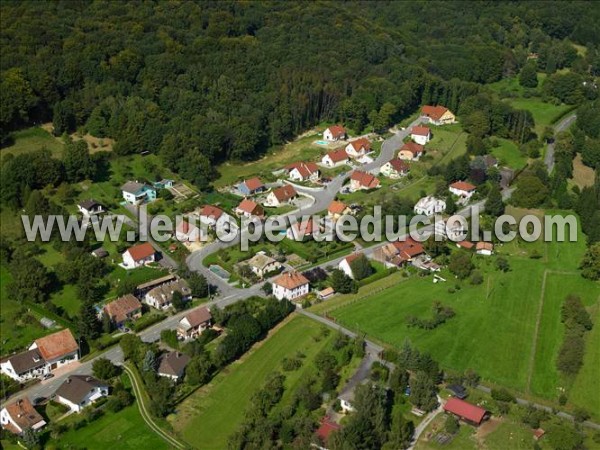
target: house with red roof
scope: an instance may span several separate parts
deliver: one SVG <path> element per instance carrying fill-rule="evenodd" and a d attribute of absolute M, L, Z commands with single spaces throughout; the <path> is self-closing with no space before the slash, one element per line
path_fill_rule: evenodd
<path fill-rule="evenodd" d="M 397 179 L 408 174 L 410 167 L 406 162 L 399 158 L 394 158 L 380 167 L 380 173 L 389 178 Z"/>
<path fill-rule="evenodd" d="M 21 382 L 34 378 L 43 376 L 57 368 L 78 360 L 79 356 L 79 347 L 72 333 L 68 328 L 38 339 L 34 341 L 28 350 L 11 356 L 0 361 L 0 371 L 11 378 Z"/>
<path fill-rule="evenodd" d="M 201 229 L 197 227 L 193 224 L 187 221 L 181 220 L 176 226 L 176 239 L 182 243 L 186 243 L 197 242 L 201 240 L 202 234 Z"/>
<path fill-rule="evenodd" d="M 351 210 L 346 204 L 340 201 L 333 200 L 328 207 L 328 217 L 335 221 L 344 215 L 350 214 Z"/>
<path fill-rule="evenodd" d="M 470 183 L 463 181 L 458 181 L 453 183 L 449 187 L 449 191 L 453 194 L 458 196 L 465 201 L 469 200 L 476 191 L 476 186 Z"/>
<path fill-rule="evenodd" d="M 345 149 L 346 153 L 352 158 L 359 158 L 363 156 L 371 151 L 371 143 L 368 139 L 363 137 L 355 140 L 349 143 L 348 144 Z"/>
<path fill-rule="evenodd" d="M 285 167 L 285 170 L 288 174 L 288 178 L 293 181 L 317 181 L 320 177 L 320 171 L 316 163 L 310 162 L 297 162 L 289 165 Z"/>
<path fill-rule="evenodd" d="M 338 269 L 344 272 L 350 278 L 354 279 L 354 276 L 352 268 L 352 263 L 359 258 L 364 256 L 364 253 L 359 252 L 349 255 L 341 260 L 338 265 Z"/>
<path fill-rule="evenodd" d="M 469 241 L 465 240 L 456 243 L 457 247 L 460 248 L 471 251 L 475 246 L 475 244 Z"/>
<path fill-rule="evenodd" d="M 327 153 L 321 160 L 322 164 L 328 167 L 337 167 L 349 163 L 349 156 L 344 148 L 339 148 L 341 149 L 334 150 Z"/>
<path fill-rule="evenodd" d="M 103 309 L 103 314 L 106 314 L 113 325 L 117 328 L 124 326 L 127 321 L 134 321 L 142 316 L 142 304 L 133 294 L 127 294 L 127 295 L 120 297 L 113 301 L 106 304 Z"/>
<path fill-rule="evenodd" d="M 245 199 L 236 207 L 235 212 L 238 216 L 243 217 L 250 217 L 255 216 L 260 218 L 264 218 L 264 209 L 260 205 L 253 201 L 249 199 Z"/>
<path fill-rule="evenodd" d="M 298 197 L 298 193 L 292 185 L 286 184 L 273 190 L 268 195 L 264 204 L 267 206 L 277 207 L 290 202 Z"/>
<path fill-rule="evenodd" d="M 346 139 L 347 133 L 344 127 L 340 125 L 332 125 L 323 132 L 323 136 L 324 140 L 332 142 Z"/>
<path fill-rule="evenodd" d="M 419 144 L 424 145 L 431 139 L 431 132 L 430 127 L 417 125 L 411 129 L 411 139 L 415 142 Z"/>
<path fill-rule="evenodd" d="M 366 190 L 378 188 L 380 185 L 380 181 L 375 177 L 369 173 L 361 171 L 355 171 L 351 174 L 350 181 L 350 189 L 354 191 L 359 190 Z"/>
<path fill-rule="evenodd" d="M 46 422 L 34 407 L 28 398 L 25 396 L 18 399 L 7 402 L 0 412 L 0 423 L 3 429 L 20 436 L 25 430 L 29 428 L 37 432 L 46 425 Z"/>
<path fill-rule="evenodd" d="M 464 422 L 468 423 L 472 425 L 479 426 L 482 422 L 488 418 L 490 414 L 485 409 L 455 397 L 452 397 L 443 406 L 444 411 L 453 415 Z"/>
<path fill-rule="evenodd" d="M 424 146 L 415 142 L 410 141 L 404 144 L 400 149 L 398 154 L 398 158 L 402 160 L 414 161 L 418 161 L 424 153 Z"/>
<path fill-rule="evenodd" d="M 196 214 L 198 215 L 200 222 L 210 227 L 214 228 L 217 224 L 220 220 L 221 222 L 230 220 L 230 216 L 226 213 L 220 208 L 216 206 L 212 205 L 204 205 Z"/>
<path fill-rule="evenodd" d="M 341 429 L 341 426 L 335 422 L 332 421 L 328 416 L 324 416 L 320 421 L 320 425 L 315 434 L 316 440 L 314 446 L 320 450 L 328 450 L 327 444 L 330 436 L 332 433 Z"/>
<path fill-rule="evenodd" d="M 149 242 L 139 244 L 131 247 L 125 252 L 122 254 L 123 264 L 124 269 L 131 269 L 139 267 L 156 260 L 156 251 Z"/>
<path fill-rule="evenodd" d="M 243 181 L 236 186 L 239 192 L 246 196 L 250 195 L 254 195 L 263 191 L 266 190 L 266 187 L 258 177 L 254 177 Z"/>
<path fill-rule="evenodd" d="M 443 106 L 439 105 L 435 106 L 430 105 L 426 105 L 422 107 L 421 113 L 422 117 L 427 118 L 430 124 L 441 126 L 440 125 L 452 124 L 456 122 L 456 117 L 450 110 Z"/>
<path fill-rule="evenodd" d="M 293 223 L 288 229 L 285 236 L 289 239 L 297 241 L 302 241 L 306 238 L 312 238 L 313 234 L 317 233 L 319 231 L 319 227 L 318 223 L 314 221 L 311 217 L 309 220 L 303 221 Z"/>
<path fill-rule="evenodd" d="M 493 253 L 494 247 L 493 243 L 480 241 L 481 242 L 477 242 L 476 247 L 476 253 L 480 255 L 491 256 Z"/>
<path fill-rule="evenodd" d="M 285 298 L 289 300 L 294 300 L 303 296 L 309 293 L 309 281 L 305 276 L 298 272 L 294 271 L 290 271 L 282 274 L 272 282 L 273 294 L 279 301 Z"/>

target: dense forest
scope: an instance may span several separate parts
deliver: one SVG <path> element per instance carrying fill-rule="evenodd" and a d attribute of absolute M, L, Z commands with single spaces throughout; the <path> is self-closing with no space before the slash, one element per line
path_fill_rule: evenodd
<path fill-rule="evenodd" d="M 526 116 L 504 104 L 500 109 L 481 94 L 482 85 L 520 72 L 530 53 L 538 54 L 538 69 L 551 75 L 565 66 L 571 68 L 568 79 L 549 79 L 547 94 L 574 105 L 587 95 L 584 88 L 562 90 L 565 84 L 581 85 L 586 76 L 600 74 L 600 34 L 595 32 L 600 21 L 600 9 L 587 2 L 560 2 L 560 15 L 554 2 L 475 2 L 468 5 L 458 2 L 220 2 L 4 1 L 0 20 L 1 66 L 1 91 L 0 138 L 6 146 L 12 131 L 38 122 L 53 121 L 56 134 L 81 128 L 98 137 L 116 138 L 115 153 L 124 154 L 146 151 L 159 153 L 166 165 L 200 187 L 206 187 L 214 171 L 210 163 L 253 158 L 323 120 L 340 120 L 358 132 L 366 127 L 383 128 L 416 109 L 422 103 L 443 103 L 455 111 L 467 99 L 466 109 L 487 108 L 502 117 L 502 124 L 493 123 L 493 132 L 523 142 L 532 128 Z M 572 43 L 588 46 L 586 57 L 578 56 Z"/>

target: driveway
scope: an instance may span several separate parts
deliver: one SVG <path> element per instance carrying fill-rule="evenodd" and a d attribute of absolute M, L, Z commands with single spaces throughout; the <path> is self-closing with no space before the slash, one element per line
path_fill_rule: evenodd
<path fill-rule="evenodd" d="M 575 121 L 577 117 L 576 113 L 572 113 L 564 118 L 554 126 L 554 136 L 568 129 Z M 554 167 L 555 163 L 554 155 L 555 147 L 555 141 L 547 144 L 547 149 L 544 161 L 545 164 L 549 173 L 551 173 Z"/>

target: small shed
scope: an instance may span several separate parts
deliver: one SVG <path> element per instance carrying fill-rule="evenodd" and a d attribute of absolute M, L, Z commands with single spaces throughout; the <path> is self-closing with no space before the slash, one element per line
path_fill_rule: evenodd
<path fill-rule="evenodd" d="M 40 320 L 40 324 L 44 327 L 48 329 L 54 328 L 56 326 L 56 322 L 55 321 L 51 319 L 46 317 L 42 317 Z"/>

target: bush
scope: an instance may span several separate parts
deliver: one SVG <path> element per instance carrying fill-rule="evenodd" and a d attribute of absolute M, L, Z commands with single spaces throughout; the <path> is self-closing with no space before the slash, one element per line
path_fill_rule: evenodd
<path fill-rule="evenodd" d="M 502 389 L 492 389 L 491 391 L 491 395 L 494 400 L 513 403 L 516 403 L 516 399 L 514 395 L 513 395 L 505 389 L 501 388 Z"/>

